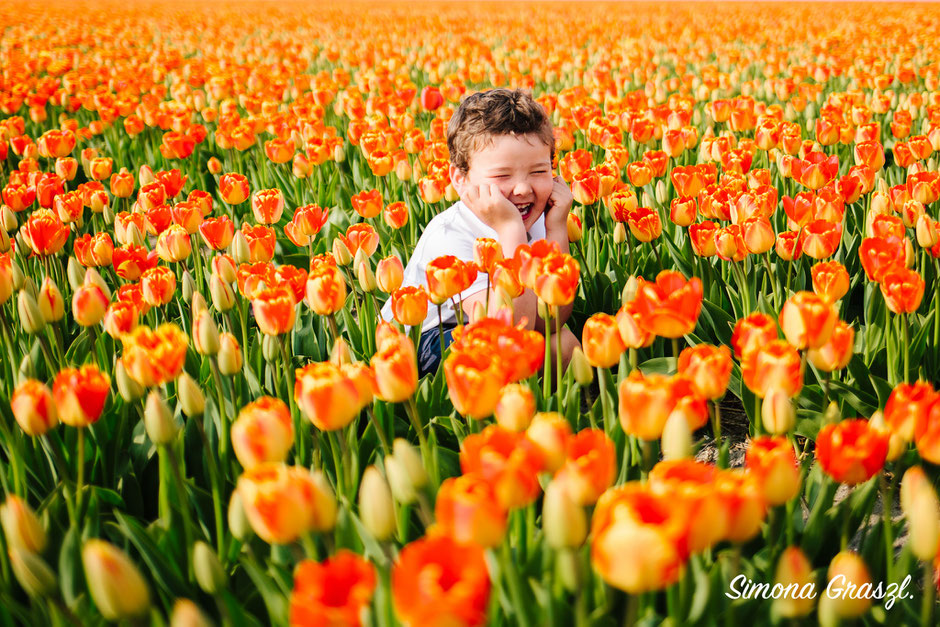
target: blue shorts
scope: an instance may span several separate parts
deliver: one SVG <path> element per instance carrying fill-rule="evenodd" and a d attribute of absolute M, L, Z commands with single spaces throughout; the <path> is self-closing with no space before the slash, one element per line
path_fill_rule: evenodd
<path fill-rule="evenodd" d="M 441 362 L 441 351 L 440 328 L 436 326 L 423 332 L 420 338 L 417 350 L 417 357 L 419 377 L 435 372 L 438 368 Z M 452 324 L 445 324 L 443 327 L 443 343 L 446 349 L 453 341 L 452 333 L 456 325 Z"/>

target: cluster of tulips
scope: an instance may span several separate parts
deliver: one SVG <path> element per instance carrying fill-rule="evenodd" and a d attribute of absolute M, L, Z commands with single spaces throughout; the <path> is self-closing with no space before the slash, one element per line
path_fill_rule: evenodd
<path fill-rule="evenodd" d="M 863 6 L 676 7 L 683 20 L 650 6 L 524 4 L 480 10 L 458 4 L 359 6 L 247 3 L 232 7 L 107 2 L 82 12 L 55 0 L 0 11 L 0 521 L 0 624 L 140 621 L 176 625 L 254 625 L 704 624 L 793 620 L 933 625 L 940 558 L 940 502 L 935 488 L 940 462 L 940 222 L 940 77 L 932 9 L 882 7 L 876 24 Z M 462 97 L 482 89 L 505 85 L 530 89 L 555 124 L 555 171 L 569 184 L 576 203 L 567 220 L 570 254 L 542 239 L 507 252 L 493 239 L 477 239 L 472 260 L 447 255 L 429 262 L 423 286 L 404 285 L 404 269 L 427 221 L 455 201 L 445 129 Z M 459 320 L 436 372 L 420 377 L 416 349 L 426 320 L 452 307 Z M 484 273 L 490 298 L 465 313 L 459 296 Z M 567 366 L 561 361 L 562 323 L 581 341 Z M 533 292 L 538 319 L 519 319 L 512 301 Z"/>

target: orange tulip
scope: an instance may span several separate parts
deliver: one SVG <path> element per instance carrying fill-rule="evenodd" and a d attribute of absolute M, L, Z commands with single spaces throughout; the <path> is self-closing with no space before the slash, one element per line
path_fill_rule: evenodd
<path fill-rule="evenodd" d="M 219 191 L 222 198 L 228 205 L 238 205 L 248 199 L 249 195 L 249 183 L 247 178 L 243 175 L 236 173 L 229 173 L 221 176 L 219 180 Z"/>
<path fill-rule="evenodd" d="M 86 284 L 77 289 L 73 295 L 72 304 L 73 317 L 77 324 L 84 327 L 96 325 L 103 320 L 109 304 L 108 297 L 97 284 Z"/>
<path fill-rule="evenodd" d="M 824 345 L 828 340 L 838 319 L 838 315 L 830 303 L 813 292 L 802 291 L 795 294 L 787 300 L 782 309 L 779 318 L 780 325 L 788 342 L 798 349 L 818 348 Z"/>
<path fill-rule="evenodd" d="M 114 246 L 110 236 L 104 232 L 100 232 L 93 235 L 87 234 L 80 237 L 76 237 L 73 243 L 74 251 L 76 259 L 85 267 L 101 267 L 111 265 L 113 257 Z"/>
<path fill-rule="evenodd" d="M 826 372 L 831 372 L 845 368 L 848 364 L 853 354 L 855 334 L 853 329 L 846 322 L 838 320 L 828 341 L 820 347 L 808 349 L 808 360 L 819 370 Z"/>
<path fill-rule="evenodd" d="M 564 306 L 569 304 L 574 300 L 579 281 L 580 267 L 577 261 L 571 255 L 555 254 L 546 257 L 539 266 L 535 279 L 535 291 L 540 300 L 551 306 Z"/>
<path fill-rule="evenodd" d="M 784 504 L 798 494 L 800 489 L 800 471 L 792 445 L 785 437 L 762 436 L 751 439 L 746 454 L 746 465 L 747 471 L 757 476 L 762 487 L 763 496 L 767 503 L 774 506 Z"/>
<path fill-rule="evenodd" d="M 106 332 L 114 339 L 119 339 L 125 334 L 130 332 L 137 326 L 140 312 L 136 304 L 128 301 L 116 301 L 111 303 L 108 307 L 104 317 L 104 327 Z"/>
<path fill-rule="evenodd" d="M 712 221 L 704 221 L 704 222 L 690 225 L 688 231 L 693 250 L 696 255 L 702 257 L 710 257 L 717 254 L 716 237 L 720 227 Z"/>
<path fill-rule="evenodd" d="M 58 424 L 58 414 L 52 391 L 43 383 L 34 379 L 24 379 L 14 389 L 10 402 L 10 408 L 16 420 L 23 432 L 30 436 L 38 436 L 47 432 Z"/>
<path fill-rule="evenodd" d="M 293 292 L 290 287 L 282 285 L 265 289 L 255 294 L 252 300 L 252 310 L 259 328 L 263 334 L 275 336 L 287 333 L 293 328 L 295 321 L 295 308 L 296 300 Z"/>
<path fill-rule="evenodd" d="M 79 368 L 64 368 L 57 374 L 53 386 L 53 397 L 61 422 L 71 427 L 86 427 L 98 421 L 103 410 L 110 388 L 110 378 L 94 365 L 85 365 Z"/>
<path fill-rule="evenodd" d="M 267 462 L 284 462 L 294 442 L 293 425 L 288 407 L 282 400 L 265 396 L 243 407 L 231 427 L 231 436 L 232 446 L 239 463 L 246 469 L 253 468 Z"/>
<path fill-rule="evenodd" d="M 882 277 L 880 288 L 888 309 L 896 314 L 913 313 L 918 309 L 922 301 L 925 289 L 925 281 L 917 271 L 905 268 L 897 268 L 888 272 Z"/>
<path fill-rule="evenodd" d="M 838 301 L 848 292 L 850 285 L 850 278 L 844 265 L 838 262 L 817 262 L 811 270 L 814 293 L 831 303 Z"/>
<path fill-rule="evenodd" d="M 931 404 L 939 397 L 930 382 L 922 381 L 912 383 L 900 382 L 892 391 L 889 396 L 884 409 L 884 415 L 885 421 L 890 428 L 892 434 L 900 436 L 907 443 L 914 439 L 916 425 L 925 423 Z"/>
<path fill-rule="evenodd" d="M 802 251 L 810 257 L 818 260 L 827 258 L 834 254 L 838 248 L 842 237 L 842 225 L 818 218 L 806 225 L 803 230 Z"/>
<path fill-rule="evenodd" d="M 351 423 L 359 414 L 362 409 L 359 400 L 359 394 L 355 381 L 342 371 L 340 367 L 330 362 L 313 362 L 296 371 L 296 380 L 294 390 L 295 398 L 304 415 L 320 430 L 327 431 L 342 429 Z"/>
<path fill-rule="evenodd" d="M 155 387 L 176 379 L 182 371 L 187 349 L 187 335 L 175 324 L 165 323 L 155 329 L 142 325 L 137 326 L 129 333 L 122 336 L 123 351 L 122 360 L 131 378 L 144 387 Z"/>
<path fill-rule="evenodd" d="M 696 394 L 689 379 L 682 376 L 668 376 L 652 374 L 646 377 L 640 370 L 634 370 L 628 378 L 621 382 L 618 389 L 620 423 L 625 432 L 645 440 L 655 440 L 661 437 L 667 419 L 673 411 L 679 411 L 688 421 L 690 430 L 693 431 L 703 426 L 707 421 L 707 408 L 704 399 Z"/>
<path fill-rule="evenodd" d="M 192 246 L 190 238 L 185 228 L 177 224 L 172 224 L 158 236 L 156 249 L 159 257 L 164 261 L 168 263 L 174 263 L 182 261 L 189 257 L 192 251 Z"/>
<path fill-rule="evenodd" d="M 919 455 L 925 460 L 933 464 L 940 464 L 940 396 L 935 396 L 931 403 L 924 408 L 923 412 L 917 415 L 914 427 L 914 441 Z"/>
<path fill-rule="evenodd" d="M 662 224 L 658 212 L 646 207 L 640 207 L 628 215 L 627 222 L 634 237 L 641 242 L 650 242 L 660 237 L 662 233 Z"/>
<path fill-rule="evenodd" d="M 571 190 L 575 200 L 581 204 L 586 205 L 590 205 L 596 202 L 600 197 L 600 176 L 596 170 L 588 169 L 575 175 L 571 182 Z"/>
<path fill-rule="evenodd" d="M 617 319 L 605 313 L 596 313 L 585 322 L 582 332 L 582 344 L 584 348 L 584 354 L 591 366 L 601 368 L 609 368 L 618 363 L 621 355 L 626 349 L 620 333 Z"/>
<path fill-rule="evenodd" d="M 310 531 L 330 531 L 335 523 L 337 505 L 332 491 L 327 481 L 320 471 L 310 471 L 305 468 L 274 463 L 265 463 L 247 470 L 239 477 L 236 488 L 249 523 L 256 534 L 269 544 L 289 544 Z"/>
<path fill-rule="evenodd" d="M 848 419 L 835 424 L 826 425 L 820 431 L 817 437 L 815 454 L 823 470 L 837 482 L 855 485 L 867 481 L 883 468 L 888 450 L 888 436 L 872 427 L 866 419 Z"/>
<path fill-rule="evenodd" d="M 408 627 L 439 625 L 452 625 L 479 626 L 485 623 L 490 590 L 490 581 L 483 549 L 475 544 L 463 544 L 445 535 L 423 537 L 404 546 L 392 571 L 392 593 L 397 616 Z"/>
<path fill-rule="evenodd" d="M 869 280 L 881 282 L 886 274 L 893 270 L 905 267 L 906 252 L 903 240 L 896 238 L 884 238 L 868 237 L 862 241 L 858 252 L 861 263 Z"/>
<path fill-rule="evenodd" d="M 296 208 L 291 222 L 304 237 L 313 237 L 319 233 L 328 220 L 329 216 L 329 210 L 322 208 L 315 204 L 311 204 Z"/>
<path fill-rule="evenodd" d="M 664 270 L 658 274 L 655 282 L 650 282 L 640 278 L 634 304 L 640 319 L 641 326 L 648 332 L 661 337 L 677 338 L 694 331 L 702 305 L 703 289 L 701 280 L 695 277 L 687 281 L 682 274 L 676 271 Z"/>
<path fill-rule="evenodd" d="M 370 604 L 376 583 L 375 569 L 370 561 L 346 549 L 341 549 L 321 563 L 308 559 L 300 562 L 295 569 L 293 587 L 290 598 L 289 624 L 293 627 L 312 627 L 322 625 L 341 625 L 351 627 L 358 627 L 362 624 L 361 617 Z"/>
<path fill-rule="evenodd" d="M 617 470 L 614 443 L 602 429 L 584 429 L 567 438 L 567 459 L 557 472 L 553 481 L 562 482 L 575 502 L 581 505 L 593 505 L 604 492 L 613 484 Z"/>
<path fill-rule="evenodd" d="M 21 228 L 21 232 L 30 249 L 39 256 L 50 256 L 63 248 L 69 236 L 69 227 L 63 223 L 51 210 L 41 209 L 32 213 L 25 223 Z"/>
<path fill-rule="evenodd" d="M 516 432 L 524 432 L 530 425 L 534 417 L 536 408 L 534 396 L 530 388 L 523 384 L 508 384 L 500 390 L 499 398 L 494 413 L 498 426 Z"/>
<path fill-rule="evenodd" d="M 316 314 L 323 315 L 330 315 L 339 311 L 344 305 L 346 297 L 346 285 L 342 273 L 335 265 L 324 264 L 310 271 L 307 281 L 305 301 Z"/>
<path fill-rule="evenodd" d="M 477 238 L 474 243 L 474 261 L 481 272 L 492 274 L 496 263 L 503 259 L 502 249 L 500 243 L 491 238 Z"/>
<path fill-rule="evenodd" d="M 240 230 L 248 244 L 250 263 L 267 262 L 271 261 L 274 255 L 276 243 L 276 235 L 274 229 L 268 226 L 243 224 Z"/>
<path fill-rule="evenodd" d="M 415 326 L 422 325 L 427 316 L 428 304 L 428 295 L 422 286 L 407 286 L 394 291 L 391 298 L 391 306 L 393 315 L 396 321 L 405 326 Z"/>
<path fill-rule="evenodd" d="M 715 489 L 719 498 L 723 503 L 728 518 L 728 526 L 725 533 L 725 538 L 731 542 L 742 543 L 751 539 L 759 532 L 766 512 L 766 503 L 763 498 L 762 489 L 758 478 L 753 475 L 740 471 L 727 471 L 716 476 Z"/>
<path fill-rule="evenodd" d="M 468 435 L 461 444 L 460 459 L 461 472 L 465 475 L 477 475 L 490 484 L 498 502 L 503 509 L 508 510 L 527 506 L 533 503 L 541 491 L 537 475 L 542 469 L 542 456 L 535 444 L 525 438 L 524 434 L 513 432 L 496 425 L 490 425 L 480 433 Z"/>
<path fill-rule="evenodd" d="M 260 224 L 274 224 L 278 222 L 282 216 L 285 204 L 285 199 L 283 194 L 280 189 L 266 189 L 255 192 L 251 197 L 251 209 L 256 222 Z"/>
<path fill-rule="evenodd" d="M 370 361 L 375 374 L 377 396 L 388 402 L 403 402 L 412 396 L 417 388 L 418 380 L 417 358 L 412 340 L 389 325 L 381 325 L 376 332 L 376 352 Z"/>
<path fill-rule="evenodd" d="M 764 344 L 749 354 L 745 355 L 741 362 L 742 378 L 745 384 L 756 396 L 763 398 L 772 390 L 777 389 L 792 398 L 797 395 L 802 388 L 803 382 L 803 370 L 799 353 L 792 345 L 782 340 L 773 340 Z"/>
<path fill-rule="evenodd" d="M 635 349 L 647 347 L 655 340 L 655 335 L 645 330 L 641 323 L 640 317 L 633 301 L 623 305 L 616 315 L 617 324 L 621 339 L 625 347 Z"/>
<path fill-rule="evenodd" d="M 427 289 L 431 302 L 438 305 L 457 295 L 472 284 L 476 276 L 476 268 L 452 255 L 435 258 L 427 264 L 426 269 Z"/>
<path fill-rule="evenodd" d="M 198 227 L 201 236 L 208 247 L 214 250 L 223 250 L 231 244 L 235 231 L 234 224 L 228 216 L 221 216 L 216 218 L 207 218 Z"/>
<path fill-rule="evenodd" d="M 757 312 L 737 321 L 733 330 L 731 338 L 731 343 L 736 358 L 743 362 L 752 353 L 774 340 L 778 340 L 777 325 L 775 320 L 766 314 Z"/>
<path fill-rule="evenodd" d="M 494 351 L 464 352 L 455 350 L 445 360 L 443 365 L 449 396 L 457 412 L 469 418 L 484 419 L 492 414 L 499 399 L 499 390 L 507 383 L 506 368 Z"/>
<path fill-rule="evenodd" d="M 375 276 L 378 288 L 384 292 L 390 294 L 399 289 L 403 280 L 403 275 L 404 269 L 401 260 L 396 256 L 392 255 L 379 261 L 376 267 Z"/>
<path fill-rule="evenodd" d="M 361 248 L 366 256 L 370 256 L 374 253 L 378 246 L 379 240 L 379 235 L 371 225 L 363 223 L 350 225 L 346 231 L 345 236 L 337 236 L 346 246 L 353 258 Z"/>
<path fill-rule="evenodd" d="M 440 485 L 435 504 L 435 517 L 442 533 L 463 544 L 472 544 L 485 548 L 492 548 L 500 545 L 503 541 L 507 526 L 507 512 L 501 505 L 492 485 L 484 478 L 475 474 L 467 474 L 447 479 Z"/>
<path fill-rule="evenodd" d="M 148 269 L 141 275 L 140 280 L 144 302 L 151 306 L 158 306 L 166 304 L 171 300 L 175 292 L 176 286 L 176 279 L 175 275 L 171 269 L 163 266 Z M 117 251 L 115 251 L 115 259 L 117 259 Z"/>
<path fill-rule="evenodd" d="M 383 211 L 383 201 L 381 193 L 377 190 L 361 191 L 351 197 L 351 202 L 354 210 L 362 217 L 367 219 L 376 217 Z"/>
<path fill-rule="evenodd" d="M 632 482 L 608 491 L 602 495 L 594 511 L 591 528 L 591 558 L 594 568 L 609 585 L 632 594 L 663 589 L 678 581 L 688 551 L 687 542 L 689 524 L 684 511 L 676 507 L 671 495 L 654 493 L 648 485 Z"/>
<path fill-rule="evenodd" d="M 407 205 L 401 201 L 391 203 L 383 209 L 383 218 L 386 224 L 390 227 L 397 230 L 405 226 L 408 222 L 409 214 Z"/>
<path fill-rule="evenodd" d="M 719 347 L 707 344 L 699 344 L 693 347 L 686 347 L 680 354 L 677 367 L 679 373 L 688 378 L 697 394 L 708 400 L 717 400 L 725 394 L 730 378 L 732 368 L 731 353 L 729 348 L 723 345 Z"/>

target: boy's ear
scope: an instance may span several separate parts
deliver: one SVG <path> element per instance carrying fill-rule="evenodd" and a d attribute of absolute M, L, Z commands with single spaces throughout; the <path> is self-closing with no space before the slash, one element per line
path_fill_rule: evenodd
<path fill-rule="evenodd" d="M 466 183 L 466 173 L 461 171 L 460 169 L 453 164 L 450 164 L 449 173 L 451 183 L 458 195 L 462 197 L 464 193 L 464 187 Z"/>

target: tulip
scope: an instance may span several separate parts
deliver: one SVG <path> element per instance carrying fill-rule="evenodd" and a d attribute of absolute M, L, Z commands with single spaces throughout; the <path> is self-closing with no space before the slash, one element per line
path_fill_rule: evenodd
<path fill-rule="evenodd" d="M 395 331 L 379 339 L 379 333 L 376 334 L 377 350 L 370 363 L 375 372 L 377 395 L 382 399 L 389 402 L 403 402 L 412 396 L 417 388 L 418 378 L 417 358 L 412 340 L 406 336 Z"/>
<path fill-rule="evenodd" d="M 571 428 L 568 422 L 560 414 L 554 413 L 537 413 L 526 431 L 526 437 L 536 445 L 543 457 L 543 462 L 547 471 L 553 473 L 562 467 L 567 458 L 568 442 L 571 437 Z"/>
<path fill-rule="evenodd" d="M 619 419 L 625 432 L 645 440 L 660 439 L 666 420 L 675 409 L 683 412 L 689 422 L 689 428 L 693 430 L 700 428 L 707 420 L 707 411 L 704 399 L 695 393 L 689 380 L 681 376 L 671 377 L 660 375 L 644 376 L 640 370 L 636 370 L 619 384 Z"/>
<path fill-rule="evenodd" d="M 832 372 L 843 369 L 847 366 L 853 354 L 855 334 L 854 330 L 846 322 L 838 320 L 828 341 L 821 347 L 808 349 L 808 360 L 819 370 L 826 372 Z"/>
<path fill-rule="evenodd" d="M 92 599 L 104 618 L 113 621 L 138 617 L 146 613 L 150 606 L 150 596 L 149 589 L 141 573 L 125 553 L 110 543 L 97 539 L 87 540 L 82 549 L 82 560 L 86 581 Z"/>
<path fill-rule="evenodd" d="M 882 277 L 880 286 L 882 295 L 889 310 L 896 314 L 907 314 L 915 312 L 919 307 L 922 301 L 925 289 L 925 282 L 918 272 L 904 268 L 896 268 L 885 273 Z"/>
<path fill-rule="evenodd" d="M 398 502 L 404 505 L 411 504 L 417 499 L 417 494 L 428 484 L 428 476 L 420 455 L 407 441 L 397 438 L 393 443 L 393 454 L 385 458 L 385 468 L 393 495 Z"/>
<path fill-rule="evenodd" d="M 723 396 L 729 383 L 732 368 L 731 353 L 727 346 L 718 347 L 706 344 L 700 344 L 685 349 L 680 353 L 677 366 L 678 372 L 686 376 L 692 383 L 693 387 L 698 394 L 706 399 L 715 401 Z"/>
<path fill-rule="evenodd" d="M 299 562 L 294 573 L 294 583 L 290 598 L 290 610 L 289 619 L 291 625 L 342 625 L 361 626 L 361 616 L 369 607 L 376 584 L 375 570 L 370 561 L 347 550 L 343 549 L 320 563 L 310 560 Z"/>
<path fill-rule="evenodd" d="M 378 288 L 387 294 L 391 294 L 400 288 L 403 278 L 404 269 L 401 260 L 396 256 L 389 256 L 379 261 L 377 265 L 375 276 Z"/>
<path fill-rule="evenodd" d="M 888 437 L 871 427 L 868 421 L 860 419 L 853 419 L 823 426 L 817 437 L 816 456 L 823 470 L 838 482 L 854 485 L 868 480 L 883 468 L 888 452 Z"/>
<path fill-rule="evenodd" d="M 839 317 L 829 302 L 812 292 L 799 292 L 786 301 L 780 314 L 780 325 L 789 343 L 798 349 L 817 348 L 823 346 L 829 339 Z"/>
<path fill-rule="evenodd" d="M 538 480 L 538 474 L 542 466 L 541 456 L 536 446 L 522 434 L 491 425 L 487 427 L 480 433 L 467 436 L 462 444 L 460 456 L 461 471 L 465 475 L 478 475 L 490 485 L 500 506 L 507 510 L 527 506 L 537 498 L 540 491 Z"/>
<path fill-rule="evenodd" d="M 375 466 L 369 466 L 364 473 L 360 487 L 359 500 L 359 506 L 360 516 L 365 527 L 378 541 L 383 542 L 391 538 L 397 529 L 397 523 L 391 490 L 388 484 Z"/>
<path fill-rule="evenodd" d="M 183 414 L 188 417 L 200 416 L 204 412 L 205 406 L 205 397 L 200 387 L 192 377 L 184 372 L 180 376 L 177 380 L 177 384 L 178 394 Z"/>
<path fill-rule="evenodd" d="M 529 427 L 535 415 L 535 402 L 533 393 L 527 386 L 520 384 L 505 385 L 500 391 L 498 400 L 494 412 L 497 423 L 502 427 L 510 431 L 523 432 Z"/>
<path fill-rule="evenodd" d="M 926 426 L 928 414 L 932 405 L 938 396 L 932 385 L 924 381 L 918 381 L 913 383 L 901 382 L 891 391 L 884 409 L 884 419 L 892 434 L 900 436 L 905 442 L 913 441 L 915 434 L 916 425 Z"/>
<path fill-rule="evenodd" d="M 850 279 L 845 266 L 838 262 L 821 262 L 814 264 L 811 270 L 813 286 L 813 291 L 831 303 L 838 301 L 848 292 L 850 285 Z"/>
<path fill-rule="evenodd" d="M 101 415 L 109 392 L 110 378 L 93 365 L 86 365 L 79 368 L 65 368 L 58 373 L 53 384 L 53 397 L 62 423 L 73 427 L 84 427 L 97 422 Z"/>
<path fill-rule="evenodd" d="M 915 557 L 923 561 L 931 562 L 936 558 L 940 541 L 940 501 L 930 480 L 920 466 L 913 466 L 906 471 L 901 483 L 900 500 L 902 509 L 908 521 L 910 535 L 908 541 Z"/>
<path fill-rule="evenodd" d="M 32 508 L 23 500 L 15 494 L 10 494 L 0 508 L 0 526 L 2 526 L 8 547 L 36 554 L 42 553 L 47 543 L 46 533 Z"/>
<path fill-rule="evenodd" d="M 312 471 L 296 466 L 289 467 L 282 464 L 266 463 L 247 470 L 239 477 L 236 488 L 249 523 L 256 534 L 270 544 L 289 544 L 309 531 L 322 532 L 331 530 L 335 524 L 337 508 L 335 497 L 326 479 L 320 471 Z"/>
<path fill-rule="evenodd" d="M 507 513 L 500 504 L 489 482 L 477 475 L 471 474 L 445 480 L 440 486 L 435 505 L 435 517 L 444 534 L 463 544 L 473 544 L 485 548 L 491 548 L 501 545 L 507 526 Z"/>
<path fill-rule="evenodd" d="M 295 397 L 304 415 L 321 430 L 337 430 L 346 427 L 361 411 L 358 391 L 354 381 L 350 378 L 337 366 L 329 362 L 314 362 L 296 371 Z"/>
<path fill-rule="evenodd" d="M 427 315 L 428 296 L 425 290 L 419 286 L 407 286 L 394 291 L 391 298 L 391 307 L 393 315 L 396 321 L 405 326 L 415 326 L 422 325 Z"/>
<path fill-rule="evenodd" d="M 19 584 L 30 597 L 37 598 L 43 598 L 51 595 L 58 589 L 55 574 L 45 561 L 37 554 L 17 548 L 10 548 L 8 553 L 13 574 Z"/>
<path fill-rule="evenodd" d="M 759 477 L 764 497 L 767 503 L 774 506 L 784 504 L 799 493 L 800 485 L 800 471 L 792 445 L 786 438 L 762 436 L 751 440 L 746 455 L 746 465 L 747 471 Z"/>
<path fill-rule="evenodd" d="M 346 295 L 346 284 L 338 268 L 334 266 L 325 265 L 311 271 L 306 284 L 306 296 L 305 301 L 316 314 L 323 315 L 330 315 L 340 310 L 344 306 Z"/>
<path fill-rule="evenodd" d="M 568 548 L 576 548 L 582 545 L 587 535 L 587 519 L 584 508 L 579 505 L 571 496 L 565 483 L 560 481 L 551 481 L 546 488 L 542 508 L 542 525 L 546 541 L 549 546 L 557 550 Z"/>
<path fill-rule="evenodd" d="M 804 552 L 798 546 L 791 546 L 784 550 L 777 564 L 774 579 L 774 587 L 778 585 L 788 592 L 773 600 L 772 604 L 774 612 L 778 615 L 787 618 L 797 618 L 807 615 L 812 611 L 816 596 L 815 583 L 812 567 Z"/>
<path fill-rule="evenodd" d="M 231 433 L 232 447 L 239 462 L 247 470 L 268 462 L 284 462 L 294 442 L 294 430 L 289 410 L 282 400 L 270 397 L 263 397 L 242 408 L 232 426 Z"/>
<path fill-rule="evenodd" d="M 613 484 L 616 471 L 616 456 L 613 442 L 602 429 L 585 429 L 566 438 L 566 459 L 562 466 L 555 474 L 555 480 L 563 482 L 568 486 L 569 493 L 575 501 L 581 505 L 593 505 L 603 492 Z"/>
<path fill-rule="evenodd" d="M 853 619 L 864 615 L 872 604 L 869 593 L 873 586 L 871 576 L 863 558 L 851 550 L 843 550 L 832 559 L 827 572 L 828 584 L 826 589 L 828 593 L 822 596 L 818 609 L 821 625 L 835 625 L 845 619 Z"/>
<path fill-rule="evenodd" d="M 456 411 L 467 418 L 484 419 L 492 414 L 499 399 L 499 391 L 507 381 L 505 367 L 493 354 L 461 352 L 454 351 L 446 359 L 443 366 L 449 395 Z"/>
<path fill-rule="evenodd" d="M 221 176 L 219 183 L 219 188 L 222 198 L 227 204 L 232 205 L 240 204 L 249 198 L 249 184 L 247 178 L 240 174 L 234 173 L 230 173 Z"/>
<path fill-rule="evenodd" d="M 182 370 L 187 348 L 187 336 L 177 325 L 166 323 L 154 330 L 141 324 L 131 332 L 122 336 L 124 365 L 132 378 L 144 387 L 154 387 L 176 379 Z"/>
<path fill-rule="evenodd" d="M 168 407 L 159 392 L 153 389 L 147 397 L 144 414 L 144 424 L 148 436 L 153 443 L 158 446 L 165 446 L 170 444 L 175 438 L 179 430 Z"/>
<path fill-rule="evenodd" d="M 801 391 L 803 383 L 803 369 L 799 352 L 792 346 L 783 340 L 772 340 L 745 357 L 741 364 L 742 378 L 746 386 L 760 398 L 764 398 L 770 390 L 777 389 L 792 398 Z"/>
<path fill-rule="evenodd" d="M 46 385 L 39 381 L 32 379 L 27 379 L 20 382 L 14 390 L 10 402 L 10 407 L 15 419 L 26 435 L 34 436 L 43 435 L 58 424 L 58 414 L 52 393 Z"/>
<path fill-rule="evenodd" d="M 679 272 L 664 270 L 657 277 L 655 282 L 650 282 L 640 279 L 636 297 L 633 302 L 640 319 L 640 324 L 647 332 L 663 337 L 677 338 L 694 331 L 702 304 L 703 290 L 701 282 L 697 277 L 687 281 Z"/>
<path fill-rule="evenodd" d="M 582 333 L 582 345 L 584 349 L 584 354 L 591 366 L 601 368 L 609 368 L 618 363 L 621 355 L 626 348 L 621 337 L 617 319 L 607 314 L 597 313 L 586 321 Z"/>
<path fill-rule="evenodd" d="M 255 192 L 251 198 L 251 209 L 256 222 L 260 224 L 274 224 L 279 221 L 283 212 L 285 203 L 285 199 L 282 193 L 279 189 L 266 189 Z"/>
<path fill-rule="evenodd" d="M 220 371 L 224 376 L 231 376 L 241 371 L 243 363 L 243 356 L 238 342 L 232 334 L 224 331 L 220 336 L 220 346 L 217 358 Z"/>
<path fill-rule="evenodd" d="M 392 595 L 397 616 L 405 625 L 483 625 L 486 619 L 491 584 L 483 551 L 479 546 L 462 544 L 446 536 L 426 536 L 405 546 L 392 570 Z"/>

